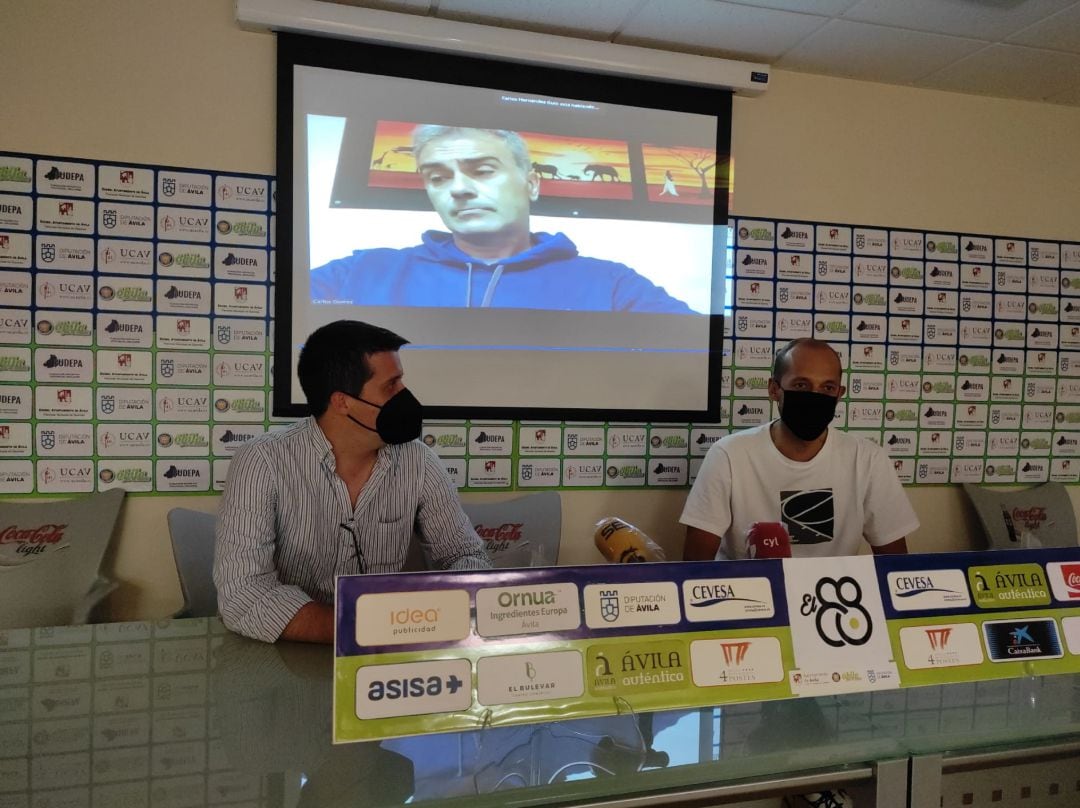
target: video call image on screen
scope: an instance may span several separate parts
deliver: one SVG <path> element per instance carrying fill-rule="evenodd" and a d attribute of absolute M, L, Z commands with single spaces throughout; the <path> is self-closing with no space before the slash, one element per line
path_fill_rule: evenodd
<path fill-rule="evenodd" d="M 688 388 L 681 394 L 645 397 L 645 408 L 703 410 L 706 396 L 700 382 L 707 374 L 711 313 L 722 313 L 726 227 L 716 225 L 719 194 L 725 221 L 729 159 L 717 151 L 718 116 L 504 91 L 296 65 L 294 71 L 293 335 L 345 316 L 381 323 L 411 338 L 410 352 L 453 353 L 466 372 L 482 350 L 487 367 L 537 363 L 583 381 L 594 380 L 597 361 L 610 369 L 600 377 L 626 372 L 658 371 L 664 382 Z M 613 406 L 607 396 L 589 399 L 584 406 Z M 509 399 L 493 406 L 515 406 Z"/>

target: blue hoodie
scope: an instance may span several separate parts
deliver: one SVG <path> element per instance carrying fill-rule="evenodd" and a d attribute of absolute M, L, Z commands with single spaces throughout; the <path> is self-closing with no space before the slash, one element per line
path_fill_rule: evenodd
<path fill-rule="evenodd" d="M 311 299 L 314 303 L 443 307 L 488 307 L 584 311 L 616 311 L 692 313 L 688 306 L 623 264 L 580 256 L 574 244 L 564 234 L 533 233 L 533 246 L 520 254 L 490 264 L 468 256 L 455 245 L 451 233 L 426 231 L 419 246 L 402 249 L 381 248 L 356 251 L 349 257 L 335 260 L 310 272 Z"/>

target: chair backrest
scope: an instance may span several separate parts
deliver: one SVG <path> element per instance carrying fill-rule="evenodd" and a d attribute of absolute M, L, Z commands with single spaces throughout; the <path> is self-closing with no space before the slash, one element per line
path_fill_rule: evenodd
<path fill-rule="evenodd" d="M 500 568 L 553 566 L 557 564 L 561 534 L 561 498 L 557 491 L 545 491 L 527 494 L 512 500 L 483 503 L 463 503 L 463 507 L 471 522 L 486 545 L 494 567 Z"/>
<path fill-rule="evenodd" d="M 21 502 L 0 501 L 0 629 L 8 628 L 71 625 L 88 622 L 92 611 L 116 585 L 101 574 L 101 567 L 125 494 L 123 489 L 118 488 L 69 500 Z"/>
<path fill-rule="evenodd" d="M 1047 482 L 1027 489 L 1011 491 L 966 484 L 962 487 L 973 505 L 986 535 L 989 549 L 1019 549 L 1029 547 L 1075 547 L 1078 543 L 1076 517 L 1067 491 L 1061 483 Z"/>
<path fill-rule="evenodd" d="M 185 605 L 180 616 L 189 617 L 212 617 L 218 613 L 217 592 L 212 579 L 216 518 L 215 514 L 183 508 L 174 508 L 169 511 L 167 517 L 172 546 Z"/>

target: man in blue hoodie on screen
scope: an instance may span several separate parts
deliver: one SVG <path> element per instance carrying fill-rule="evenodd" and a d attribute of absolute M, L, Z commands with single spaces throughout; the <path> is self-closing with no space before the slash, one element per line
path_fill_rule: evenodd
<path fill-rule="evenodd" d="M 638 273 L 621 263 L 584 257 L 564 234 L 532 233 L 529 228 L 530 206 L 539 196 L 540 178 L 532 166 L 527 146 L 515 131 L 422 125 L 414 129 L 412 150 L 430 202 L 450 232 L 426 231 L 419 246 L 402 249 L 381 248 L 361 250 L 311 271 L 311 301 L 326 304 L 517 308 L 592 311 L 691 313 L 690 308 Z"/>

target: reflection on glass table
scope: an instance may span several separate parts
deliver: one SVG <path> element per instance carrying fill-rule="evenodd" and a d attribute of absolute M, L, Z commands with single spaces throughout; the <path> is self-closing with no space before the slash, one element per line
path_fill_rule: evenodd
<path fill-rule="evenodd" d="M 1080 676 L 1056 676 L 635 715 L 625 705 L 621 715 L 335 746 L 331 743 L 332 661 L 331 648 L 293 644 L 265 645 L 228 634 L 216 619 L 0 631 L 0 808 L 151 805 L 184 808 L 238 803 L 247 806 L 377 806 L 419 802 L 494 806 L 550 802 L 573 803 L 653 792 L 698 789 L 756 779 L 777 779 L 819 769 L 839 777 L 870 762 L 933 752 L 1051 741 L 1080 735 Z"/>

